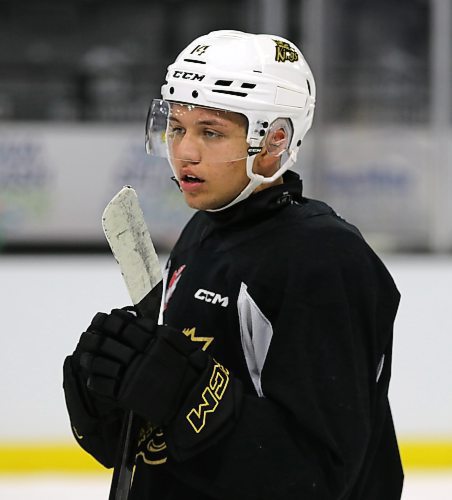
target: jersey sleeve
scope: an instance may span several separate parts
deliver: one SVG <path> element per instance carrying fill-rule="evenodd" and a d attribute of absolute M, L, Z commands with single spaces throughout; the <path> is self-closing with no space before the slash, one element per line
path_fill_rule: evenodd
<path fill-rule="evenodd" d="M 271 329 L 271 338 L 259 378 L 261 394 L 246 394 L 243 398 L 240 414 L 232 430 L 219 442 L 201 454 L 182 463 L 169 459 L 168 466 L 172 473 L 187 484 L 212 498 L 225 499 L 277 499 L 346 498 L 358 479 L 371 446 L 384 423 L 384 415 L 387 410 L 387 390 L 389 381 L 393 323 L 398 301 L 398 293 L 386 269 L 362 242 L 353 236 L 354 245 L 341 247 L 340 255 L 322 251 L 308 263 L 287 262 L 287 270 L 278 270 L 283 277 L 269 298 L 270 289 L 248 286 L 248 292 L 263 315 L 267 314 Z"/>

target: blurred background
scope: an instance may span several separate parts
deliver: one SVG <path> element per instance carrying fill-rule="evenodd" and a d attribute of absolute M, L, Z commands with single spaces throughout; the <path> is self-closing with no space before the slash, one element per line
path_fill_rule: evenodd
<path fill-rule="evenodd" d="M 167 66 L 187 43 L 197 36 L 218 28 L 277 34 L 290 39 L 300 47 L 313 70 L 317 86 L 317 104 L 313 127 L 304 141 L 296 168 L 305 180 L 305 195 L 326 200 L 344 217 L 359 227 L 390 269 L 403 296 L 396 325 L 391 402 L 408 478 L 406 498 L 452 498 L 452 421 L 452 317 L 452 166 L 451 116 L 452 104 L 452 0 L 215 0 L 0 0 L 0 314 L 0 365 L 2 410 L 0 414 L 0 491 L 2 498 L 25 498 L 27 483 L 36 496 L 42 486 L 43 498 L 58 498 L 56 474 L 100 472 L 100 468 L 73 446 L 61 388 L 63 358 L 73 350 L 79 336 L 97 310 L 107 310 L 129 302 L 120 274 L 105 242 L 100 221 L 105 205 L 125 183 L 136 188 L 162 261 L 191 214 L 170 179 L 169 166 L 144 155 L 144 123 L 150 100 L 159 97 Z M 418 480 L 427 470 L 432 481 L 426 487 Z M 105 498 L 106 475 L 96 498 Z M 21 473 L 21 490 L 14 476 Z"/>

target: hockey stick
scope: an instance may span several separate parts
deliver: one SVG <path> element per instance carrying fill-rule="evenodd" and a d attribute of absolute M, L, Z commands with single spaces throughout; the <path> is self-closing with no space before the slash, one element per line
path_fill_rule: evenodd
<path fill-rule="evenodd" d="M 105 209 L 102 218 L 102 224 L 104 232 L 113 254 L 119 265 L 131 299 L 139 314 L 154 319 L 157 323 L 162 295 L 162 275 L 159 260 L 155 250 L 140 207 L 136 193 L 131 187 L 126 186 L 111 200 Z M 131 485 L 135 456 L 134 440 L 135 434 L 133 414 L 131 410 L 126 415 L 121 433 L 109 496 L 109 500 L 127 500 Z"/>

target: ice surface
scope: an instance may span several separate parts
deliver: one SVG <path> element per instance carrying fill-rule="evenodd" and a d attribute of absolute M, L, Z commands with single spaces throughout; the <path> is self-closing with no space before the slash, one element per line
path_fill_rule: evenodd
<path fill-rule="evenodd" d="M 107 500 L 110 486 L 110 477 L 107 473 L 91 476 L 77 476 L 73 475 L 65 476 L 20 476 L 10 477 L 0 476 L 0 499 L 5 500 L 23 500 L 27 499 L 40 500 L 81 500 Z M 407 473 L 402 500 L 452 500 L 452 471 L 448 472 L 414 473 Z"/>

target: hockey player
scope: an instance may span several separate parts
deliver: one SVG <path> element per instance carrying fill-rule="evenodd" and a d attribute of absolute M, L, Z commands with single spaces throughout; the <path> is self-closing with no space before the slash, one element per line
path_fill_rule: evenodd
<path fill-rule="evenodd" d="M 355 227 L 344 221 L 325 203 L 304 198 L 300 177 L 291 170 L 304 136 L 312 124 L 315 100 L 314 78 L 298 47 L 281 37 L 219 30 L 194 40 L 169 67 L 161 100 L 153 100 L 146 126 L 146 147 L 150 154 L 166 156 L 187 204 L 198 210 L 183 231 L 169 258 L 160 326 L 122 309 L 97 314 L 64 365 L 64 389 L 72 427 L 78 443 L 106 467 L 113 466 L 124 411 L 132 410 L 144 420 L 136 446 L 136 465 L 130 499 L 321 500 L 395 500 L 401 497 L 403 474 L 387 395 L 391 371 L 393 324 L 400 296 L 387 270 Z"/>

